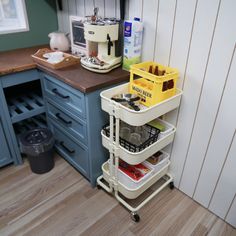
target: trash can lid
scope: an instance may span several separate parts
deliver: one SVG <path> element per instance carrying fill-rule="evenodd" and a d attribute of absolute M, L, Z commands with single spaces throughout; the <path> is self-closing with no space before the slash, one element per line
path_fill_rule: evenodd
<path fill-rule="evenodd" d="M 30 154 L 35 155 L 49 150 L 53 147 L 54 143 L 54 139 L 52 133 L 49 129 L 45 128 L 35 128 L 37 129 L 30 130 L 23 134 L 20 138 L 20 147 L 22 152 L 26 154 Z"/>
<path fill-rule="evenodd" d="M 22 136 L 21 141 L 23 145 L 29 146 L 34 145 L 38 145 L 44 143 L 48 141 L 52 138 L 52 134 L 50 130 L 46 128 L 37 128 L 32 130 L 31 130 L 27 132 Z"/>

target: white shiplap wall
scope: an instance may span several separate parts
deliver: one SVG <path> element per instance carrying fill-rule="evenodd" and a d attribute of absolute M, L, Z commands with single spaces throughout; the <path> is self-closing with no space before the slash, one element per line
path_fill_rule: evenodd
<path fill-rule="evenodd" d="M 184 89 L 184 93 L 179 110 L 171 112 L 167 117 L 177 125 L 177 133 L 172 147 L 171 156 L 172 163 L 171 170 L 175 176 L 175 183 L 178 188 L 222 218 L 236 227 L 236 139 L 235 135 L 236 125 L 236 106 L 234 102 L 235 98 L 236 79 L 236 57 L 235 53 L 236 33 L 234 29 L 236 4 L 236 0 L 126 0 L 126 18 L 140 17 L 144 24 L 143 48 L 142 59 L 155 61 L 178 68 L 180 72 L 180 79 L 177 86 Z M 69 32 L 69 15 L 78 15 L 83 16 L 92 14 L 94 5 L 99 7 L 101 16 L 114 16 L 119 18 L 119 0 L 63 0 L 63 11 L 58 11 L 59 29 L 65 32 Z"/>
<path fill-rule="evenodd" d="M 58 11 L 58 22 L 59 30 L 66 33 L 69 33 L 69 16 L 72 15 L 76 15 L 84 17 L 85 16 L 92 15 L 93 13 L 94 6 L 98 7 L 99 9 L 99 16 L 106 17 L 115 17 L 120 18 L 120 14 L 119 7 L 120 1 L 118 0 L 62 0 L 63 11 Z"/>

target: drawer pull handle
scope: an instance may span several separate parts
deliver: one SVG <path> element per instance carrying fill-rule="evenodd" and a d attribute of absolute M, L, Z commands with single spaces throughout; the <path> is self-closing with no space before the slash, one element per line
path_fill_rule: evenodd
<path fill-rule="evenodd" d="M 54 89 L 52 89 L 53 94 L 54 93 L 60 97 L 64 99 L 68 99 L 70 97 L 68 95 L 64 95 L 59 92 L 55 87 Z"/>
<path fill-rule="evenodd" d="M 75 153 L 75 150 L 71 150 L 65 145 L 63 141 L 60 142 L 61 147 L 65 149 L 68 153 L 73 154 Z"/>
<path fill-rule="evenodd" d="M 61 117 L 60 113 L 57 113 L 55 114 L 57 118 L 67 125 L 73 124 L 72 123 L 72 121 L 68 121 L 66 120 L 62 117 Z"/>

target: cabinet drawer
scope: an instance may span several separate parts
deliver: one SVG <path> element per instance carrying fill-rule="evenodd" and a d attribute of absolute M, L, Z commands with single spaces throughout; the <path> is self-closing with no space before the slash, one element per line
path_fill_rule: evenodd
<path fill-rule="evenodd" d="M 84 121 L 73 115 L 68 113 L 69 112 L 66 113 L 62 111 L 53 105 L 49 103 L 47 103 L 48 113 L 50 118 L 51 118 L 60 126 L 65 129 L 66 129 L 66 131 L 77 137 L 79 141 L 84 142 L 82 143 L 87 144 L 87 138 L 86 125 L 85 121 Z"/>
<path fill-rule="evenodd" d="M 55 145 L 56 149 L 61 156 L 62 156 L 80 172 L 85 176 L 88 178 L 89 177 L 88 156 L 88 152 L 87 148 L 80 144 L 76 142 L 72 138 L 68 136 L 57 127 L 56 126 L 49 123 L 50 128 L 54 134 L 55 140 Z"/>
<path fill-rule="evenodd" d="M 48 75 L 44 74 L 43 75 L 43 81 L 45 93 L 46 97 L 51 99 L 52 100 L 60 106 L 69 110 L 73 113 L 80 116 L 80 117 L 85 118 L 85 103 L 84 94 L 61 82 Z"/>

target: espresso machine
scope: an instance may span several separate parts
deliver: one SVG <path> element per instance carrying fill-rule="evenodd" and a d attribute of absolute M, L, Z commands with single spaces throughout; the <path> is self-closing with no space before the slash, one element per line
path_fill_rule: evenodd
<path fill-rule="evenodd" d="M 85 68 L 91 71 L 99 73 L 106 73 L 117 67 L 121 66 L 122 57 L 118 54 L 117 56 L 117 47 L 116 43 L 118 42 L 119 34 L 119 21 L 113 18 L 102 19 L 92 18 L 91 19 L 84 21 L 84 37 L 86 41 L 88 51 L 86 56 L 81 58 L 81 65 Z"/>

